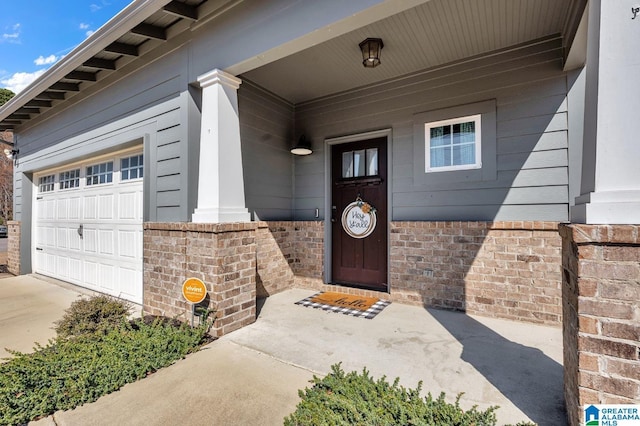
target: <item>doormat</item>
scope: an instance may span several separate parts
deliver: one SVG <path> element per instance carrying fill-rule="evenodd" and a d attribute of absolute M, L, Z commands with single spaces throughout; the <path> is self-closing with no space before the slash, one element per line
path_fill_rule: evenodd
<path fill-rule="evenodd" d="M 305 306 L 362 318 L 372 319 L 387 306 L 392 302 L 371 297 L 358 296 L 335 292 L 320 292 L 295 303 L 304 306 Z"/>

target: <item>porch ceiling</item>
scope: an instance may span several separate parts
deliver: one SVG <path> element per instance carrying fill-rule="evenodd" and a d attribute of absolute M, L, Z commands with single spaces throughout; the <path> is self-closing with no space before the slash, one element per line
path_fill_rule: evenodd
<path fill-rule="evenodd" d="M 378 9 L 403 11 L 372 23 L 345 33 L 358 19 L 341 22 L 342 28 L 327 27 L 309 30 L 310 39 L 291 40 L 296 47 L 288 56 L 280 46 L 255 57 L 255 65 L 250 61 L 229 72 L 236 73 L 295 104 L 392 79 L 546 37 L 561 35 L 565 47 L 571 46 L 583 13 L 587 0 L 388 0 L 380 2 Z M 169 41 L 183 33 L 192 30 L 193 25 L 219 17 L 223 20 L 225 12 L 247 0 L 133 0 L 131 4 L 32 84 L 0 108 L 0 130 L 15 129 L 43 118 L 88 96 L 93 92 L 122 78 L 137 67 L 146 65 L 151 57 Z M 374 69 L 362 67 L 358 44 L 367 37 L 383 38 L 382 65 Z M 268 57 L 281 58 L 260 66 Z M 313 44 L 314 33 L 320 35 Z"/>
<path fill-rule="evenodd" d="M 450 63 L 546 37 L 571 32 L 566 28 L 579 2 L 572 0 L 430 0 L 418 6 L 348 33 L 245 73 L 241 76 L 295 104 L 323 97 Z M 361 55 L 358 44 L 368 37 L 379 37 L 385 42 L 381 54 L 381 65 L 375 68 L 363 68 L 361 61 Z"/>

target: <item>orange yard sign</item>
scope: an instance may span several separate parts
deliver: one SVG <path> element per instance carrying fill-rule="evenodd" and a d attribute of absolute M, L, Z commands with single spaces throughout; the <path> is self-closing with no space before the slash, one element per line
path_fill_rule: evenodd
<path fill-rule="evenodd" d="M 185 300 L 196 305 L 204 300 L 207 294 L 207 290 L 205 285 L 200 279 L 194 278 L 189 278 L 184 281 L 182 288 L 182 293 Z"/>

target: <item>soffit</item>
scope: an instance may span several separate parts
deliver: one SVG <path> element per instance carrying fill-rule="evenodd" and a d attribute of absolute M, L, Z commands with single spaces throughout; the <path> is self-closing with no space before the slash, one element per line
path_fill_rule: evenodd
<path fill-rule="evenodd" d="M 245 73 L 241 76 L 295 104 L 401 76 L 546 37 L 562 33 L 572 5 L 576 0 L 432 0 L 414 8 L 358 29 L 305 50 Z M 381 65 L 375 68 L 364 68 L 361 63 L 361 55 L 358 44 L 368 37 L 382 38 L 384 45 L 381 55 Z"/>
<path fill-rule="evenodd" d="M 573 15 L 582 15 L 584 0 L 426 0 L 421 5 L 344 34 L 245 73 L 241 76 L 295 104 L 361 87 L 538 39 L 571 31 Z M 92 37 L 70 53 L 67 62 L 55 65 L 42 78 L 0 108 L 0 130 L 16 128 L 57 107 L 62 108 L 87 95 L 77 95 L 102 81 L 113 81 L 116 72 L 128 65 L 145 64 L 144 55 L 162 48 L 163 44 L 190 28 L 194 22 L 204 22 L 240 0 L 134 0 L 119 16 L 126 15 L 127 10 L 138 8 L 134 17 L 124 16 L 120 26 L 98 29 L 96 41 L 103 43 L 99 48 L 91 48 Z M 373 69 L 364 69 L 358 44 L 367 37 L 383 38 L 382 65 Z"/>
<path fill-rule="evenodd" d="M 77 94 L 91 86 L 98 83 L 125 66 L 140 59 L 147 53 L 171 39 L 199 19 L 204 5 L 208 3 L 208 10 L 224 4 L 227 0 L 134 0 L 131 4 L 95 33 L 95 37 L 88 39 L 68 55 L 68 62 L 63 59 L 29 87 L 5 104 L 0 122 L 0 130 L 13 129 L 58 106 L 70 103 Z M 100 43 L 107 39 L 114 41 L 98 49 L 93 48 L 92 43 Z"/>

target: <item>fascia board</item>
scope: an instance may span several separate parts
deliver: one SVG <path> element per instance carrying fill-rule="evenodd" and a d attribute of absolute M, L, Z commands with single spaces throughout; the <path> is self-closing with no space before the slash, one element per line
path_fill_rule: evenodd
<path fill-rule="evenodd" d="M 55 64 L 22 91 L 0 108 L 0 122 L 6 118 L 53 84 L 57 82 L 99 52 L 103 50 L 109 45 L 171 1 L 172 0 L 135 0 L 106 23 L 63 58 Z"/>

